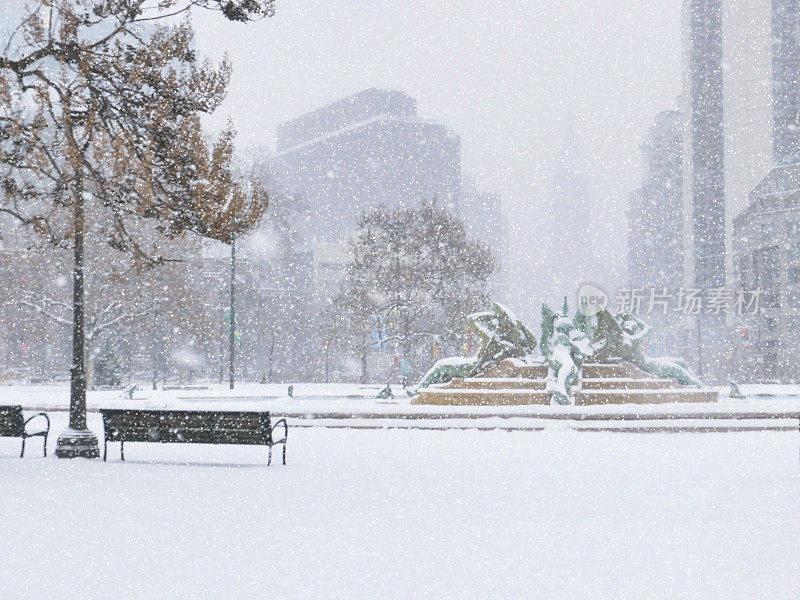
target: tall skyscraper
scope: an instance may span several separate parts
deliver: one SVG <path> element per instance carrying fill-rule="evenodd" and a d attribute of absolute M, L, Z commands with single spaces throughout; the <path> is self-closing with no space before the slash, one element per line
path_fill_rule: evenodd
<path fill-rule="evenodd" d="M 685 187 L 688 255 L 690 259 L 687 281 L 703 286 L 723 284 L 732 280 L 733 264 L 730 240 L 733 219 L 747 207 L 749 193 L 774 165 L 785 163 L 798 149 L 798 106 L 800 102 L 800 43 L 798 39 L 800 0 L 684 0 L 684 93 L 686 121 Z"/>
<path fill-rule="evenodd" d="M 798 113 L 800 106 L 800 0 L 773 0 L 772 25 L 773 50 L 772 61 L 773 121 L 773 146 L 774 164 L 781 165 L 794 161 L 798 151 Z"/>
<path fill-rule="evenodd" d="M 539 233 L 541 237 L 539 242 L 543 270 L 540 278 L 543 300 L 560 307 L 564 297 L 569 297 L 571 306 L 582 283 L 592 283 L 608 290 L 610 247 L 617 242 L 608 235 L 608 219 L 601 214 L 602 209 L 589 176 L 590 163 L 582 149 L 580 139 L 572 125 L 572 120 L 568 117 L 560 146 L 554 150 L 552 173 L 548 201 L 541 206 Z"/>
<path fill-rule="evenodd" d="M 459 205 L 461 177 L 460 138 L 442 125 L 419 119 L 415 100 L 403 92 L 375 89 L 368 89 L 279 125 L 277 154 L 271 165 L 272 176 L 289 192 L 304 196 L 312 212 L 306 237 L 331 242 L 341 241 L 354 229 L 360 214 L 382 203 L 395 206 L 433 198 L 454 209 Z"/>
<path fill-rule="evenodd" d="M 683 226 L 682 117 L 679 111 L 665 111 L 657 115 L 641 146 L 643 163 L 643 182 L 641 187 L 631 193 L 628 209 L 629 240 L 628 245 L 628 276 L 631 287 L 644 288 L 667 288 L 674 291 L 682 285 L 683 257 Z"/>
<path fill-rule="evenodd" d="M 683 119 L 680 111 L 663 111 L 656 116 L 641 145 L 643 169 L 642 186 L 631 193 L 628 206 L 628 278 L 630 288 L 648 294 L 652 289 L 654 294 L 678 296 L 683 280 Z M 665 315 L 663 310 L 648 314 L 647 319 L 652 328 L 652 341 L 658 353 L 685 354 L 685 329 L 673 312 Z"/>
<path fill-rule="evenodd" d="M 684 0 L 684 50 L 685 151 L 684 170 L 684 240 L 686 251 L 685 284 L 706 289 L 734 285 L 733 219 L 746 208 L 750 192 L 775 166 L 789 159 L 797 149 L 799 48 L 798 41 L 798 0 Z M 724 347 L 724 323 L 698 319 L 698 339 L 715 339 Z M 726 350 L 720 347 L 704 352 L 711 369 L 724 365 L 720 358 Z"/>

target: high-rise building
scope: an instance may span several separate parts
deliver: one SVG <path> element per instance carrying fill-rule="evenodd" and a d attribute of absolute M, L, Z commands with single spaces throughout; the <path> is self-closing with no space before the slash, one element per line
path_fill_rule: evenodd
<path fill-rule="evenodd" d="M 582 141 L 572 125 L 572 118 L 568 117 L 560 145 L 553 150 L 552 170 L 548 198 L 540 207 L 538 234 L 541 238 L 538 242 L 542 273 L 540 277 L 543 300 L 554 306 L 560 306 L 565 296 L 570 298 L 570 305 L 583 284 L 590 283 L 609 290 L 611 250 L 618 243 L 610 235 L 607 215 L 590 177 L 590 161 L 583 150 Z"/>
<path fill-rule="evenodd" d="M 789 159 L 797 149 L 799 49 L 798 32 L 798 0 L 685 0 L 683 18 L 684 110 L 685 116 L 684 205 L 685 283 L 704 290 L 734 285 L 733 219 L 746 208 L 750 192 L 773 168 Z M 698 340 L 718 340 L 725 346 L 725 324 L 718 320 L 698 319 Z M 724 371 L 724 348 L 707 348 L 705 354 L 711 370 Z"/>
<path fill-rule="evenodd" d="M 675 290 L 682 285 L 683 247 L 683 224 L 682 117 L 679 111 L 664 111 L 656 116 L 641 146 L 643 163 L 643 182 L 641 187 L 631 193 L 628 209 L 629 236 L 628 241 L 628 276 L 630 286 L 636 288 L 664 288 Z"/>
<path fill-rule="evenodd" d="M 304 196 L 312 213 L 305 236 L 328 242 L 343 241 L 355 227 L 361 213 L 385 202 L 390 207 L 436 197 L 439 202 L 453 208 L 459 205 L 461 177 L 460 138 L 442 125 L 418 118 L 416 100 L 403 92 L 375 89 L 368 89 L 279 125 L 278 131 L 277 155 L 271 164 L 272 177 L 288 192 Z"/>
<path fill-rule="evenodd" d="M 641 291 L 645 296 L 649 293 L 676 298 L 682 285 L 683 273 L 683 120 L 679 111 L 663 111 L 656 116 L 641 145 L 643 169 L 642 186 L 630 193 L 628 208 L 628 279 L 630 289 Z M 646 317 L 652 329 L 651 341 L 658 353 L 681 354 L 685 351 L 685 328 L 673 312 L 653 311 Z"/>
<path fill-rule="evenodd" d="M 738 288 L 745 290 L 759 290 L 758 311 L 748 311 L 736 322 L 734 362 L 737 377 L 745 381 L 797 381 L 796 357 L 800 349 L 800 163 L 776 167 L 751 193 L 749 207 L 734 219 L 734 250 L 736 254 L 736 283 Z"/>

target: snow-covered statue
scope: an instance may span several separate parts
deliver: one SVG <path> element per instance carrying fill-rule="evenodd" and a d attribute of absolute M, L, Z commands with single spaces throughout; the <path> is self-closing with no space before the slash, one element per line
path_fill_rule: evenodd
<path fill-rule="evenodd" d="M 495 302 L 492 307 L 492 311 L 474 314 L 469 317 L 470 326 L 476 331 L 481 340 L 481 346 L 476 358 L 476 363 L 473 369 L 472 376 L 489 371 L 502 361 L 509 358 L 524 358 L 535 350 L 537 343 L 536 338 L 522 322 L 507 308 L 499 303 Z"/>
<path fill-rule="evenodd" d="M 133 400 L 134 394 L 138 388 L 138 384 L 134 382 L 128 385 L 120 394 L 120 398 L 127 400 Z"/>
<path fill-rule="evenodd" d="M 537 342 L 534 336 L 524 324 L 507 308 L 500 303 L 494 302 L 490 311 L 473 314 L 468 317 L 469 326 L 477 333 L 481 340 L 481 347 L 475 356 L 466 358 L 460 357 L 447 358 L 439 361 L 425 375 L 418 388 L 423 388 L 435 384 L 447 383 L 455 378 L 474 377 L 489 371 L 502 361 L 509 358 L 524 358 L 535 350 Z"/>
<path fill-rule="evenodd" d="M 656 377 L 672 379 L 683 385 L 701 387 L 700 383 L 683 361 L 675 358 L 651 358 L 645 354 L 642 346 L 649 333 L 649 326 L 636 316 L 628 313 L 613 315 L 604 309 L 594 317 L 592 339 L 594 350 L 591 360 L 595 362 L 607 362 L 614 357 L 629 361 L 643 371 Z"/>
<path fill-rule="evenodd" d="M 556 313 L 545 304 L 542 308 L 542 337 L 540 347 L 548 368 L 548 376 L 547 391 L 551 393 L 551 404 L 558 405 L 574 404 L 574 397 L 572 393 L 580 380 L 580 369 L 585 358 L 593 353 L 590 334 L 587 330 L 590 324 L 580 313 L 571 319 L 568 315 L 568 306 L 566 298 L 561 313 Z"/>

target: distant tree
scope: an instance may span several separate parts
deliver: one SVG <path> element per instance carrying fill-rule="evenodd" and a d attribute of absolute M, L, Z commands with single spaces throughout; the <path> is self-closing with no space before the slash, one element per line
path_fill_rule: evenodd
<path fill-rule="evenodd" d="M 262 371 L 267 381 L 308 381 L 324 378 L 324 366 L 318 355 L 325 352 L 319 337 L 320 303 L 314 296 L 312 251 L 308 242 L 309 206 L 307 199 L 298 194 L 290 193 L 283 189 L 263 164 L 258 169 L 262 183 L 268 189 L 270 200 L 269 211 L 257 233 L 246 244 L 250 258 L 250 273 L 243 269 L 240 284 L 245 292 L 241 296 L 241 309 L 236 308 L 241 316 L 242 340 L 241 351 L 249 360 L 250 366 Z"/>
<path fill-rule="evenodd" d="M 465 316 L 487 305 L 487 280 L 495 266 L 491 252 L 480 243 L 468 238 L 462 221 L 433 201 L 424 201 L 417 206 L 392 209 L 383 206 L 364 215 L 358 223 L 358 232 L 350 246 L 352 261 L 333 313 L 345 317 L 332 324 L 333 332 L 340 331 L 338 338 L 358 354 L 366 368 L 366 348 L 373 343 L 373 330 L 379 329 L 379 343 L 395 347 L 414 368 L 432 361 L 431 350 L 435 345 L 440 352 L 456 352 L 463 339 Z"/>
<path fill-rule="evenodd" d="M 99 349 L 93 360 L 94 372 L 94 384 L 100 386 L 119 386 L 122 382 L 123 368 L 118 358 L 117 353 L 115 348 L 109 339 L 105 339 Z"/>
<path fill-rule="evenodd" d="M 230 129 L 224 133 L 211 156 L 212 160 L 210 174 L 214 183 L 210 196 L 212 203 L 202 208 L 199 226 L 195 230 L 202 235 L 218 240 L 229 246 L 230 251 L 228 327 L 229 365 L 229 389 L 235 389 L 235 335 L 237 319 L 236 314 L 236 243 L 239 238 L 256 228 L 267 211 L 269 200 L 269 195 L 254 171 L 248 178 L 249 189 L 242 185 L 241 178 L 237 180 L 230 168 L 234 157 L 233 133 Z"/>
<path fill-rule="evenodd" d="M 94 343 L 106 334 L 117 332 L 127 325 L 136 325 L 153 314 L 154 303 L 147 293 L 140 276 L 119 263 L 120 257 L 104 243 L 99 247 L 90 237 L 85 252 L 86 263 L 91 266 L 85 275 L 85 286 L 87 294 L 84 306 L 84 335 L 87 352 L 91 350 Z M 39 250 L 30 253 L 41 259 L 36 261 L 26 261 L 15 269 L 21 278 L 0 277 L 3 284 L 2 301 L 6 306 L 15 305 L 26 310 L 26 318 L 45 320 L 64 328 L 71 328 L 73 324 L 69 289 L 63 274 L 69 271 L 70 261 L 69 251 L 62 249 L 46 252 Z"/>
<path fill-rule="evenodd" d="M 73 248 L 73 356 L 71 372 L 70 429 L 59 437 L 58 456 L 97 456 L 97 440 L 86 430 L 85 403 L 84 241 L 87 234 L 104 237 L 111 248 L 130 254 L 138 270 L 169 261 L 168 248 L 138 234 L 148 222 L 158 233 L 174 238 L 190 231 L 227 242 L 250 217 L 241 218 L 240 209 L 253 214 L 266 205 L 266 196 L 256 182 L 232 176 L 232 131 L 225 132 L 217 143 L 209 145 L 201 130 L 200 115 L 214 111 L 224 97 L 231 69 L 226 60 L 217 68 L 196 58 L 189 22 L 174 23 L 174 17 L 196 6 L 221 10 L 229 19 L 246 20 L 270 13 L 271 4 L 249 0 L 42 0 L 28 4 L 29 10 L 8 39 L 0 41 L 0 157 L 3 170 L 0 210 L 29 226 L 56 246 Z M 158 25 L 157 21 L 171 18 L 170 25 Z"/>
<path fill-rule="evenodd" d="M 207 282 L 206 261 L 202 260 L 203 248 L 209 245 L 197 236 L 170 241 L 170 262 L 139 273 L 129 265 L 124 253 L 110 248 L 102 237 L 88 236 L 86 240 L 85 309 L 85 343 L 88 356 L 96 353 L 98 343 L 105 338 L 113 338 L 123 358 L 150 356 L 157 375 L 166 376 L 171 369 L 171 357 L 210 354 L 219 339 L 218 282 Z M 26 250 L 21 240 L 16 240 L 16 251 L 9 251 L 0 262 L 0 308 L 8 325 L 14 323 L 26 341 L 31 357 L 38 356 L 43 369 L 42 356 L 50 345 L 50 368 L 62 364 L 66 338 L 72 327 L 71 291 L 64 273 L 68 272 L 71 258 L 69 250 L 34 247 Z"/>

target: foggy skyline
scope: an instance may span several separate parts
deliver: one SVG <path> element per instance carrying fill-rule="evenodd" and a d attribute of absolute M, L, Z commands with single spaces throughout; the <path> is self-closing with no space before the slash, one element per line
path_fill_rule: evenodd
<path fill-rule="evenodd" d="M 593 195 L 604 218 L 592 237 L 610 237 L 611 254 L 598 257 L 598 274 L 586 273 L 586 278 L 615 284 L 623 281 L 627 248 L 625 208 L 629 192 L 641 183 L 640 144 L 656 113 L 676 106 L 681 82 L 680 0 L 661 3 L 610 1 L 598 4 L 569 0 L 553 5 L 545 0 L 470 3 L 465 6 L 450 0 L 434 4 L 413 0 L 399 6 L 386 0 L 332 4 L 316 0 L 300 3 L 278 0 L 276 17 L 247 25 L 234 24 L 204 10 L 193 11 L 199 55 L 219 61 L 227 52 L 234 68 L 227 98 L 219 111 L 206 120 L 212 133 L 231 121 L 238 132 L 238 146 L 244 153 L 260 147 L 274 151 L 278 124 L 372 86 L 403 91 L 417 99 L 420 118 L 437 121 L 461 136 L 463 175 L 474 179 L 479 188 L 503 195 L 513 289 L 507 296 L 522 315 L 547 294 L 538 288 L 548 282 L 546 247 L 535 239 L 548 235 L 547 202 L 551 196 L 554 166 L 570 121 Z M 19 10 L 11 4 L 0 8 L 5 23 Z M 575 290 L 551 290 L 556 297 Z"/>
<path fill-rule="evenodd" d="M 587 159 L 587 178 L 607 218 L 601 226 L 612 239 L 613 254 L 599 266 L 620 283 L 625 268 L 626 240 L 625 204 L 629 193 L 642 177 L 638 145 L 656 113 L 675 106 L 680 89 L 680 0 L 661 3 L 609 1 L 598 5 L 571 0 L 553 5 L 545 1 L 473 3 L 466 6 L 450 1 L 433 4 L 414 0 L 399 6 L 385 0 L 334 4 L 312 0 L 301 4 L 278 1 L 276 17 L 246 26 L 223 22 L 219 17 L 199 10 L 194 16 L 199 52 L 216 60 L 228 53 L 235 68 L 227 100 L 208 124 L 217 129 L 231 119 L 239 134 L 239 147 L 246 150 L 258 145 L 274 149 L 277 124 L 369 87 L 403 90 L 417 99 L 420 117 L 438 121 L 462 136 L 463 174 L 474 177 L 479 187 L 503 194 L 509 230 L 511 267 L 515 276 L 516 308 L 523 314 L 540 294 L 535 285 L 542 256 L 537 256 L 535 238 L 548 232 L 540 211 L 549 197 L 555 157 L 571 115 L 579 148 Z"/>

